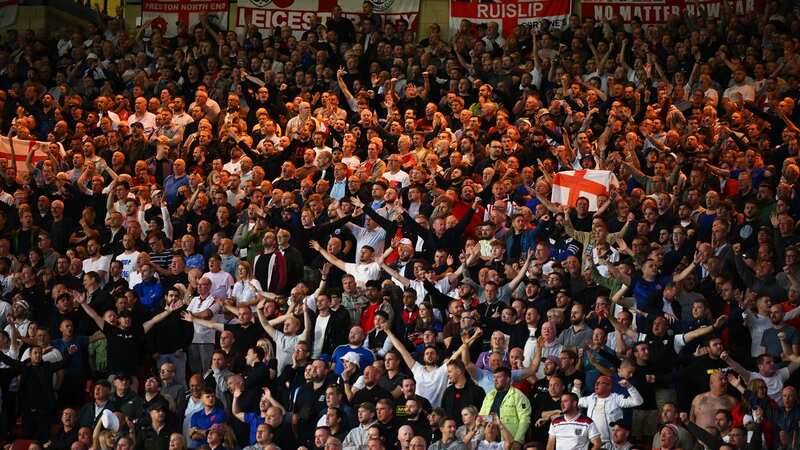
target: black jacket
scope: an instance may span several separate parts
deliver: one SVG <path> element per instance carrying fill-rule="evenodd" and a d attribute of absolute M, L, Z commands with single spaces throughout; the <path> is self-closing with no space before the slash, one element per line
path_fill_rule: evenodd
<path fill-rule="evenodd" d="M 467 373 L 467 381 L 463 389 L 457 389 L 454 384 L 449 385 L 443 394 L 441 407 L 453 416 L 459 426 L 463 424 L 459 413 L 464 407 L 472 405 L 482 405 L 485 395 L 484 389 L 477 385 Z"/>
<path fill-rule="evenodd" d="M 343 344 L 346 344 L 351 324 L 349 314 L 341 308 L 337 311 L 331 311 L 331 315 L 324 334 L 324 338 L 322 346 L 322 354 L 332 355 L 336 347 Z M 313 350 L 314 344 L 314 330 L 318 316 L 316 314 L 312 319 L 307 335 L 310 346 Z"/>
<path fill-rule="evenodd" d="M 20 394 L 24 411 L 56 412 L 56 398 L 52 383 L 54 373 L 64 368 L 69 364 L 72 356 L 68 353 L 64 353 L 64 359 L 56 363 L 44 362 L 34 365 L 29 361 L 21 362 L 0 352 L 0 362 L 4 363 L 21 375 L 21 381 Z"/>

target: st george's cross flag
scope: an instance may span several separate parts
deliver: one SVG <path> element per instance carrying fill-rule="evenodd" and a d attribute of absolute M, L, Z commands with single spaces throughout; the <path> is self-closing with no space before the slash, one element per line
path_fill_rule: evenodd
<path fill-rule="evenodd" d="M 618 181 L 615 175 L 611 171 L 601 170 L 577 170 L 573 171 L 564 171 L 556 173 L 553 177 L 553 187 L 551 197 L 551 202 L 567 205 L 574 208 L 579 197 L 585 197 L 589 202 L 589 211 L 596 211 L 598 207 L 598 196 L 608 196 L 610 187 L 618 185 Z"/>

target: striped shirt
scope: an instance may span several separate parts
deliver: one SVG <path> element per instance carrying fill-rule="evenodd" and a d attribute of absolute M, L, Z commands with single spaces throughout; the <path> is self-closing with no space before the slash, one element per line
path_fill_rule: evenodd
<path fill-rule="evenodd" d="M 168 269 L 172 259 L 172 251 L 167 250 L 160 252 L 150 252 L 149 255 L 151 263 L 155 264 L 160 267 L 164 269 Z"/>

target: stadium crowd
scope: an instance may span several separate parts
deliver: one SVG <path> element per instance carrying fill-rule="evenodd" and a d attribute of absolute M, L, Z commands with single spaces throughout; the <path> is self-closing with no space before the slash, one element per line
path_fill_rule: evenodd
<path fill-rule="evenodd" d="M 89 29 L 9 31 L 0 44 L 0 132 L 10 140 L 10 158 L 0 160 L 0 435 L 11 448 L 23 450 L 356 450 L 791 449 L 800 441 L 800 307 L 800 155 L 799 148 L 800 11 L 792 1 L 766 1 L 756 13 L 743 14 L 723 0 L 721 16 L 673 15 L 662 25 L 572 17 L 562 30 L 545 22 L 500 36 L 497 23 L 463 25 L 447 41 L 437 23 L 416 35 L 405 21 L 385 22 L 367 1 L 359 18 L 344 17 L 340 8 L 302 34 L 222 31 L 206 17 L 169 38 L 156 22 L 128 31 L 121 19 L 106 18 Z M 593 184 L 578 179 L 567 204 L 551 203 L 554 176 L 568 170 L 611 170 L 617 179 L 608 192 L 590 196 Z"/>

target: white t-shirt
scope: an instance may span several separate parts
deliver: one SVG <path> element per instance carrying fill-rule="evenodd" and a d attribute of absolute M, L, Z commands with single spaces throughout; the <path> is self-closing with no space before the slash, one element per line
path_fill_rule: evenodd
<path fill-rule="evenodd" d="M 108 273 L 110 265 L 111 259 L 111 255 L 103 255 L 105 256 L 100 256 L 97 260 L 93 260 L 91 257 L 83 260 L 83 272 L 87 273 L 91 271 L 102 271 L 106 273 L 105 277 L 101 277 L 102 284 L 105 284 L 108 278 Z"/>
<path fill-rule="evenodd" d="M 755 358 L 761 354 L 761 345 L 763 334 L 767 329 L 772 328 L 772 322 L 768 316 L 762 316 L 758 314 L 754 314 L 747 310 L 744 314 L 745 322 L 750 330 L 751 338 L 751 356 Z"/>
<path fill-rule="evenodd" d="M 116 256 L 115 260 L 120 262 L 122 265 L 122 276 L 126 281 L 130 281 L 130 274 L 136 270 L 136 265 L 140 252 L 136 251 L 129 252 L 131 253 L 125 252 L 117 256 Z"/>
<path fill-rule="evenodd" d="M 369 264 L 359 263 L 358 264 L 352 263 L 346 263 L 345 265 L 346 273 L 351 275 L 354 277 L 358 287 L 365 288 L 367 281 L 376 280 L 380 277 L 381 271 L 380 266 L 376 263 L 367 263 Z"/>
<path fill-rule="evenodd" d="M 412 373 L 417 384 L 416 390 L 416 394 L 429 400 L 433 408 L 440 407 L 443 395 L 448 385 L 447 369 L 447 365 L 444 364 L 433 370 L 427 370 L 427 367 L 417 362 L 411 369 Z"/>
<path fill-rule="evenodd" d="M 787 367 L 784 367 L 776 371 L 774 375 L 770 377 L 766 377 L 756 372 L 750 372 L 750 379 L 758 379 L 763 380 L 767 388 L 767 395 L 779 404 L 782 404 L 782 390 L 784 386 L 784 382 L 789 379 L 790 373 Z"/>
<path fill-rule="evenodd" d="M 733 98 L 737 94 L 741 96 L 744 101 L 755 101 L 756 94 L 755 87 L 751 84 L 744 84 L 730 87 L 725 90 L 723 94 L 723 97 L 733 101 L 737 100 Z"/>
<path fill-rule="evenodd" d="M 223 169 L 227 171 L 232 174 L 241 174 L 241 160 L 240 160 L 236 162 L 230 161 L 224 164 Z"/>
<path fill-rule="evenodd" d="M 224 299 L 228 297 L 228 293 L 232 288 L 235 282 L 232 276 L 226 271 L 221 270 L 217 273 L 207 272 L 202 276 L 212 281 L 211 297 L 221 298 Z"/>
<path fill-rule="evenodd" d="M 312 353 L 312 358 L 318 358 L 322 352 L 322 348 L 324 343 L 324 338 L 328 323 L 331 316 L 330 315 L 326 316 L 318 316 L 315 323 L 314 334 L 314 339 Z"/>
<path fill-rule="evenodd" d="M 187 311 L 191 313 L 198 313 L 210 309 L 214 315 L 210 320 L 213 321 L 218 321 L 218 316 L 220 312 L 220 307 L 214 301 L 214 297 L 210 295 L 203 300 L 198 296 L 194 297 L 187 308 Z M 193 322 L 194 332 L 192 343 L 195 344 L 214 344 L 215 340 L 215 330 Z"/>
<path fill-rule="evenodd" d="M 385 179 L 390 182 L 395 182 L 400 183 L 401 187 L 404 188 L 408 187 L 410 184 L 410 178 L 409 174 L 404 171 L 400 170 L 395 174 L 393 174 L 389 171 L 384 172 L 382 176 Z"/>

